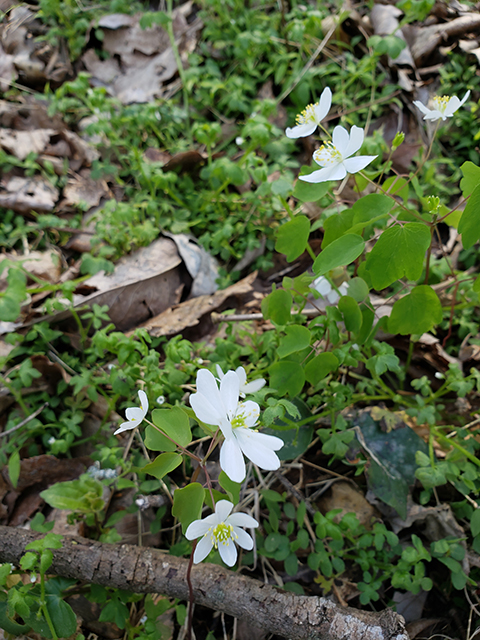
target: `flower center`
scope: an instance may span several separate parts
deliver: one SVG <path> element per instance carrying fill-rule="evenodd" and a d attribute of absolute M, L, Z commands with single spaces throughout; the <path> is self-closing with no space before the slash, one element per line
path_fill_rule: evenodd
<path fill-rule="evenodd" d="M 435 96 L 433 100 L 435 107 L 440 113 L 444 113 L 445 110 L 450 100 L 451 99 L 447 96 Z"/>
<path fill-rule="evenodd" d="M 327 142 L 314 152 L 313 156 L 315 160 L 320 166 L 324 166 L 336 164 L 340 163 L 343 159 L 342 155 L 338 149 L 334 146 L 332 142 Z"/>
<path fill-rule="evenodd" d="M 233 530 L 233 526 L 225 523 L 220 523 L 214 527 L 211 536 L 211 540 L 213 545 L 217 548 L 219 543 L 226 544 L 228 545 L 230 540 L 234 537 L 237 537 Z"/>
<path fill-rule="evenodd" d="M 296 117 L 296 121 L 297 125 L 302 125 L 313 122 L 316 122 L 315 115 L 315 104 L 310 104 L 299 114 Z"/>

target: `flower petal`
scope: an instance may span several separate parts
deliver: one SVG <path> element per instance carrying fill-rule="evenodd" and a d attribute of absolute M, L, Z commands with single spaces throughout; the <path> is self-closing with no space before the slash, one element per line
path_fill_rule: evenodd
<path fill-rule="evenodd" d="M 219 524 L 225 521 L 232 511 L 234 504 L 227 500 L 221 500 L 216 503 L 215 509 L 215 513 L 218 519 Z"/>
<path fill-rule="evenodd" d="M 185 533 L 185 537 L 189 540 L 193 540 L 200 537 L 205 535 L 212 525 L 204 520 L 199 519 L 192 522 L 188 527 Z"/>
<path fill-rule="evenodd" d="M 280 466 L 280 460 L 273 450 L 262 443 L 254 436 L 263 435 L 265 438 L 265 434 L 258 434 L 255 432 L 248 429 L 238 428 L 235 433 L 238 442 L 241 449 L 247 458 L 251 460 L 255 464 L 261 468 L 267 470 L 277 470 Z"/>
<path fill-rule="evenodd" d="M 332 97 L 332 93 L 329 87 L 326 87 L 322 93 L 319 101 L 314 107 L 316 122 L 319 123 L 327 116 L 329 111 L 331 107 Z"/>
<path fill-rule="evenodd" d="M 242 415 L 244 419 L 246 427 L 253 427 L 257 423 L 260 413 L 260 409 L 259 405 L 255 402 L 251 401 L 247 401 L 240 404 L 237 410 L 236 415 Z"/>
<path fill-rule="evenodd" d="M 235 416 L 237 410 L 239 398 L 239 391 L 240 383 L 237 374 L 233 371 L 228 371 L 220 382 L 220 393 L 228 418 L 231 419 Z"/>
<path fill-rule="evenodd" d="M 219 411 L 223 412 L 224 407 L 223 406 L 222 399 L 217 382 L 211 372 L 207 369 L 200 369 L 197 373 L 196 381 L 197 391 L 199 393 L 206 397 L 213 406 L 217 407 Z"/>
<path fill-rule="evenodd" d="M 280 449 L 284 446 L 284 441 L 280 437 L 274 436 L 269 434 L 261 433 L 251 430 L 245 430 L 252 434 L 256 444 L 257 443 L 260 445 L 276 451 Z"/>
<path fill-rule="evenodd" d="M 246 383 L 247 378 L 245 370 L 242 366 L 239 366 L 235 371 L 239 380 L 240 387 L 244 386 Z"/>
<path fill-rule="evenodd" d="M 441 118 L 444 122 L 447 118 L 447 116 L 443 113 L 438 110 L 431 110 L 424 116 L 424 120 L 429 120 L 434 121 L 439 119 Z"/>
<path fill-rule="evenodd" d="M 222 368 L 219 366 L 221 365 L 216 364 L 216 370 L 219 381 L 220 380 L 224 377 L 224 374 Z"/>
<path fill-rule="evenodd" d="M 239 546 L 246 550 L 251 550 L 253 547 L 253 540 L 251 536 L 242 529 L 235 527 L 234 526 L 235 541 Z"/>
<path fill-rule="evenodd" d="M 149 407 L 148 398 L 146 394 L 143 390 L 138 390 L 138 395 L 140 400 L 141 410 L 143 413 L 143 417 L 145 417 Z"/>
<path fill-rule="evenodd" d="M 193 558 L 193 563 L 197 564 L 206 558 L 209 554 L 213 547 L 213 544 L 210 535 L 206 535 L 198 543 L 195 550 Z"/>
<path fill-rule="evenodd" d="M 341 165 L 335 165 L 333 166 L 327 167 L 313 172 L 308 175 L 300 176 L 299 175 L 299 179 L 305 182 L 312 183 L 320 183 L 329 181 L 337 178 L 331 178 L 332 174 L 336 172 L 338 166 L 343 166 Z M 343 178 L 346 174 L 345 172 L 342 177 Z"/>
<path fill-rule="evenodd" d="M 262 378 L 261 378 L 254 380 L 241 386 L 241 390 L 244 394 L 249 393 L 253 393 L 259 390 L 265 386 L 266 382 L 266 380 Z"/>
<path fill-rule="evenodd" d="M 460 101 L 459 108 L 467 101 L 470 95 L 470 90 L 468 90 L 462 100 Z"/>
<path fill-rule="evenodd" d="M 131 421 L 121 423 L 120 427 L 114 432 L 114 436 L 115 435 L 119 434 L 127 430 L 133 429 L 139 425 L 140 424 L 140 420 L 129 420 Z"/>
<path fill-rule="evenodd" d="M 135 407 L 129 407 L 131 408 L 127 408 L 125 413 L 126 415 L 127 420 L 131 421 L 135 421 L 137 424 L 143 420 L 144 416 L 144 414 L 141 408 Z"/>
<path fill-rule="evenodd" d="M 363 144 L 364 138 L 364 129 L 353 125 L 350 131 L 350 139 L 344 157 L 347 158 L 351 156 L 359 150 Z"/>
<path fill-rule="evenodd" d="M 259 524 L 253 517 L 241 512 L 237 512 L 230 515 L 226 523 L 232 525 L 234 529 L 238 527 L 255 528 L 259 526 Z"/>
<path fill-rule="evenodd" d="M 223 406 L 216 407 L 201 393 L 195 393 L 190 395 L 189 402 L 197 418 L 204 423 L 219 426 L 224 415 L 222 412 Z"/>
<path fill-rule="evenodd" d="M 286 128 L 285 134 L 288 138 L 292 139 L 296 139 L 301 137 L 305 137 L 311 135 L 315 131 L 317 127 L 317 123 L 307 123 L 295 126 L 292 128 Z"/>
<path fill-rule="evenodd" d="M 332 289 L 331 285 L 327 278 L 323 276 L 320 276 L 314 280 L 311 286 L 321 295 L 324 296 L 328 295 Z"/>
<path fill-rule="evenodd" d="M 348 173 L 356 173 L 364 168 L 377 157 L 376 155 L 374 156 L 358 156 L 346 159 L 343 164 Z"/>
<path fill-rule="evenodd" d="M 332 140 L 333 144 L 342 156 L 344 156 L 349 144 L 350 138 L 348 131 L 342 126 L 339 125 L 334 128 L 332 136 Z"/>
<path fill-rule="evenodd" d="M 413 103 L 423 114 L 428 115 L 432 111 L 427 107 L 421 102 L 419 101 L 414 101 Z"/>
<path fill-rule="evenodd" d="M 233 430 L 230 421 L 225 417 L 220 420 L 219 426 L 224 436 L 225 440 L 229 440 L 233 438 Z"/>
<path fill-rule="evenodd" d="M 226 565 L 232 567 L 235 563 L 238 555 L 236 547 L 232 539 L 230 539 L 225 542 L 219 542 L 218 548 L 221 558 Z"/>
<path fill-rule="evenodd" d="M 222 469 L 231 480 L 235 482 L 241 482 L 245 479 L 246 471 L 245 464 L 242 452 L 236 438 L 234 436 L 233 438 L 225 441 L 220 451 L 220 465 Z"/>

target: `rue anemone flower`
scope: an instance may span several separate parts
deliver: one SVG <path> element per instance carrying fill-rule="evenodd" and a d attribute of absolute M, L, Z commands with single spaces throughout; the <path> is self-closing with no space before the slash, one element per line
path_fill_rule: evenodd
<path fill-rule="evenodd" d="M 275 436 L 259 433 L 252 428 L 256 425 L 260 412 L 259 404 L 252 401 L 239 402 L 240 388 L 239 376 L 233 371 L 228 371 L 221 380 L 219 389 L 216 379 L 208 369 L 199 369 L 196 380 L 197 392 L 190 396 L 190 403 L 198 419 L 205 423 L 219 427 L 225 439 L 220 451 L 220 466 L 230 479 L 235 482 L 241 482 L 245 479 L 246 471 L 244 455 L 263 470 L 277 470 L 280 466 L 280 461 L 275 452 L 283 446 L 283 441 Z"/>
<path fill-rule="evenodd" d="M 311 135 L 327 115 L 330 109 L 332 100 L 332 93 L 329 87 L 326 87 L 322 93 L 318 103 L 308 105 L 301 113 L 296 116 L 296 126 L 286 129 L 285 134 L 289 138 L 294 139 Z"/>
<path fill-rule="evenodd" d="M 348 283 L 342 283 L 338 288 L 338 292 L 333 288 L 328 279 L 323 276 L 320 276 L 314 280 L 311 286 L 325 299 L 328 305 L 332 305 L 336 304 L 341 296 L 347 295 L 348 291 Z"/>
<path fill-rule="evenodd" d="M 362 156 L 350 157 L 361 148 L 364 140 L 364 130 L 356 126 L 352 126 L 350 133 L 342 126 L 337 126 L 333 131 L 331 142 L 327 142 L 314 152 L 313 159 L 322 169 L 315 171 L 308 175 L 299 176 L 300 180 L 311 183 L 317 183 L 335 180 L 341 180 L 349 173 L 355 173 L 365 168 L 371 162 L 378 156 Z"/>
<path fill-rule="evenodd" d="M 234 505 L 229 500 L 222 500 L 216 503 L 215 512 L 203 519 L 196 520 L 190 524 L 185 533 L 186 538 L 190 540 L 202 537 L 196 547 L 193 558 L 195 564 L 200 562 L 207 557 L 213 548 L 218 549 L 222 560 L 229 566 L 233 566 L 237 559 L 236 543 L 245 550 L 251 550 L 253 546 L 253 538 L 239 527 L 256 528 L 260 524 L 252 517 L 243 513 L 231 513 Z"/>
<path fill-rule="evenodd" d="M 147 395 L 143 390 L 139 390 L 138 393 L 141 407 L 131 407 L 126 409 L 126 415 L 127 421 L 122 423 L 118 429 L 113 433 L 116 435 L 127 430 L 133 429 L 139 425 L 144 419 L 149 407 Z"/>
<path fill-rule="evenodd" d="M 461 101 L 456 95 L 451 97 L 445 96 L 437 96 L 433 98 L 434 109 L 430 109 L 421 102 L 419 101 L 414 101 L 413 103 L 424 115 L 424 120 L 428 120 L 435 121 L 441 118 L 444 122 L 448 118 L 453 116 L 453 115 L 466 101 L 470 95 L 470 90 L 468 90 Z"/>
<path fill-rule="evenodd" d="M 234 372 L 239 379 L 239 393 L 240 397 L 244 398 L 247 393 L 253 393 L 261 389 L 266 384 L 266 380 L 263 378 L 259 378 L 251 382 L 247 383 L 247 377 L 244 368 L 240 366 Z M 217 374 L 220 381 L 223 379 L 224 375 L 222 368 L 217 364 L 216 367 Z"/>

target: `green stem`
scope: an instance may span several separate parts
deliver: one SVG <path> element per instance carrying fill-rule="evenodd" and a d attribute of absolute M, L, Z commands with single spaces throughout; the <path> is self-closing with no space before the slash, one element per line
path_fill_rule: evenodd
<path fill-rule="evenodd" d="M 438 439 L 442 443 L 453 447 L 460 452 L 466 457 L 473 463 L 480 468 L 480 460 L 466 449 L 454 441 L 449 439 L 445 436 L 439 432 L 439 430 L 435 427 L 431 427 L 431 431 Z"/>
<path fill-rule="evenodd" d="M 50 630 L 53 640 L 58 640 L 57 634 L 46 605 L 45 594 L 45 578 L 44 573 L 40 573 L 40 578 L 41 600 L 41 605 L 40 607 Z"/>

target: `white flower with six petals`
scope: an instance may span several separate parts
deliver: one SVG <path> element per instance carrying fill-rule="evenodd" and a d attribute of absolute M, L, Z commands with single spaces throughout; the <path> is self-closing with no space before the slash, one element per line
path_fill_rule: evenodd
<path fill-rule="evenodd" d="M 139 425 L 143 420 L 148 410 L 149 405 L 147 395 L 143 390 L 139 390 L 138 394 L 140 401 L 140 407 L 131 407 L 126 409 L 126 415 L 127 421 L 122 423 L 118 429 L 113 433 L 116 435 L 127 430 L 133 429 Z"/>
<path fill-rule="evenodd" d="M 329 87 L 326 87 L 322 93 L 320 99 L 317 103 L 308 105 L 296 118 L 296 126 L 286 129 L 285 134 L 289 138 L 294 139 L 311 135 L 316 129 L 329 112 L 332 100 L 332 93 Z"/>
<path fill-rule="evenodd" d="M 266 380 L 264 378 L 260 378 L 252 381 L 248 383 L 246 382 L 247 378 L 244 368 L 240 366 L 234 372 L 239 379 L 239 385 L 240 397 L 244 398 L 247 393 L 253 393 L 261 389 L 266 384 Z M 220 367 L 217 363 L 216 368 L 218 379 L 221 381 L 225 375 Z"/>
<path fill-rule="evenodd" d="M 185 533 L 187 539 L 192 540 L 203 536 L 196 547 L 192 561 L 197 564 L 207 557 L 213 548 L 218 548 L 222 560 L 229 566 L 233 566 L 237 559 L 236 543 L 245 550 L 251 550 L 253 546 L 253 538 L 239 527 L 257 528 L 260 524 L 252 517 L 243 513 L 237 513 L 231 514 L 234 505 L 227 500 L 220 500 L 215 507 L 215 513 L 203 519 L 196 520 L 190 524 Z"/>
<path fill-rule="evenodd" d="M 332 305 L 336 304 L 341 296 L 347 295 L 348 291 L 348 283 L 342 283 L 338 288 L 338 292 L 334 289 L 327 278 L 323 276 L 320 276 L 314 280 L 311 286 L 325 299 L 328 305 Z"/>
<path fill-rule="evenodd" d="M 430 109 L 421 102 L 419 101 L 414 101 L 413 103 L 424 115 L 424 120 L 430 120 L 435 121 L 441 118 L 444 122 L 447 118 L 454 116 L 453 115 L 466 101 L 470 95 L 470 90 L 468 90 L 461 101 L 457 96 L 447 97 L 449 96 L 437 96 L 433 98 L 434 109 Z"/>
<path fill-rule="evenodd" d="M 200 369 L 197 374 L 196 384 L 198 391 L 190 396 L 190 403 L 198 419 L 207 424 L 217 426 L 221 429 L 225 440 L 220 451 L 220 466 L 230 479 L 235 482 L 241 482 L 245 479 L 246 471 L 244 455 L 260 468 L 267 470 L 277 470 L 280 466 L 280 461 L 275 452 L 283 446 L 283 441 L 278 437 L 259 433 L 252 428 L 257 422 L 260 412 L 259 405 L 253 401 L 239 402 L 240 388 L 240 382 L 237 373 L 229 370 L 220 381 L 220 390 L 212 373 L 206 369 Z"/>
<path fill-rule="evenodd" d="M 331 142 L 327 142 L 314 152 L 313 157 L 314 161 L 323 168 L 308 175 L 299 176 L 300 180 L 311 183 L 317 183 L 335 180 L 341 180 L 349 173 L 355 173 L 365 168 L 371 162 L 378 156 L 362 156 L 350 157 L 360 149 L 364 140 L 364 130 L 356 126 L 352 126 L 350 133 L 342 126 L 337 126 L 333 131 Z"/>

